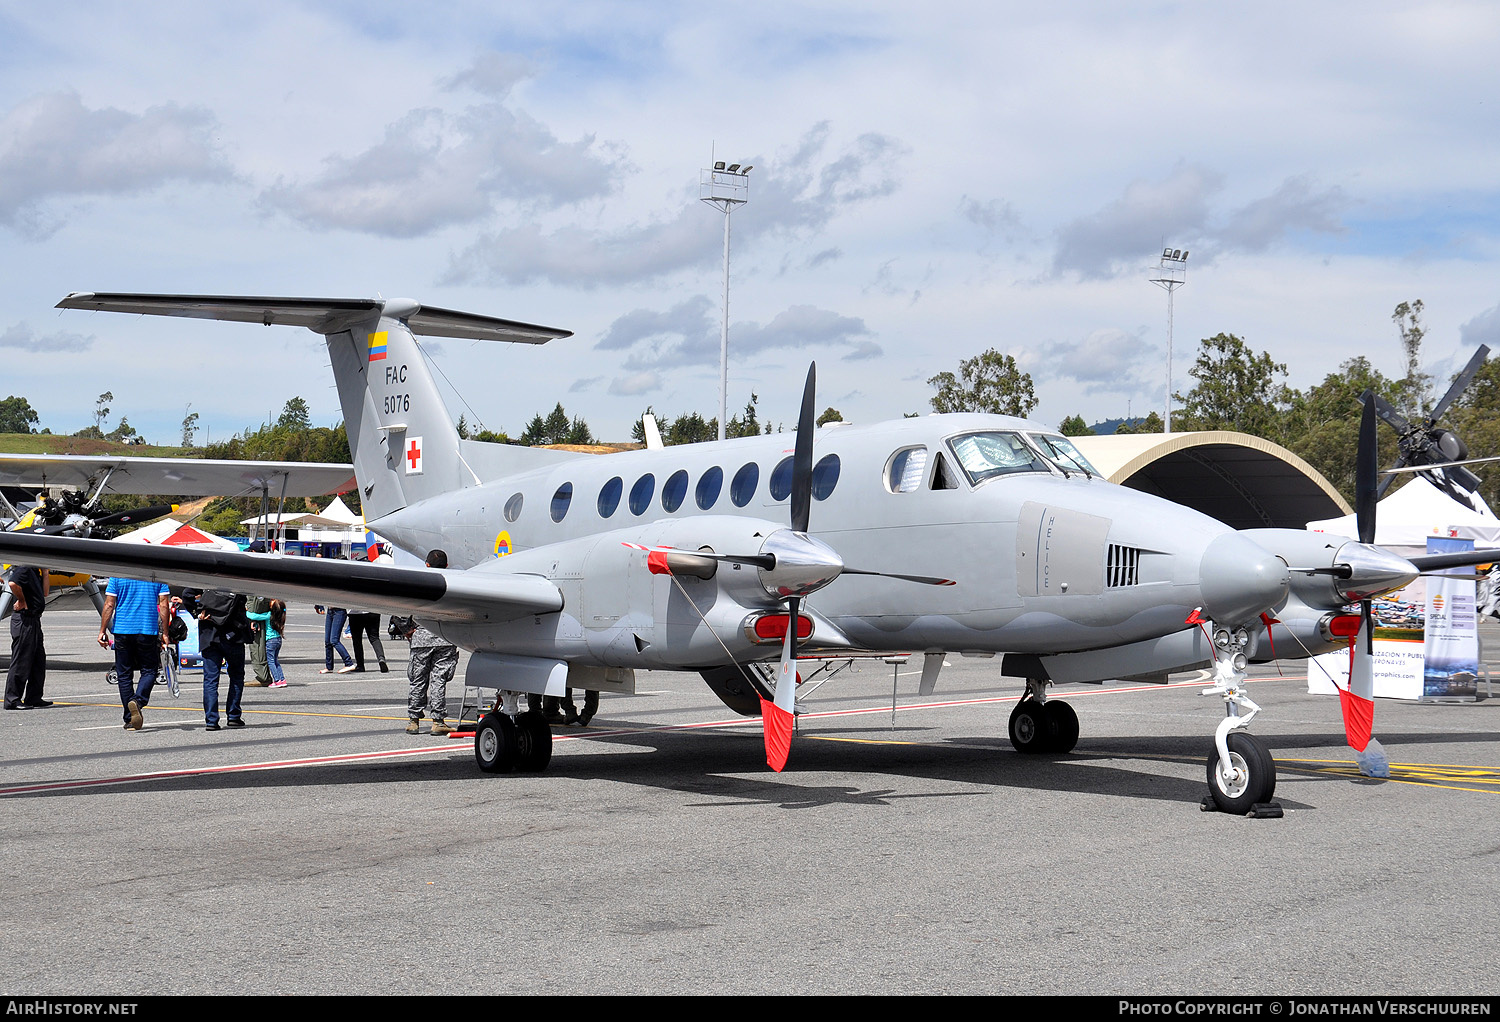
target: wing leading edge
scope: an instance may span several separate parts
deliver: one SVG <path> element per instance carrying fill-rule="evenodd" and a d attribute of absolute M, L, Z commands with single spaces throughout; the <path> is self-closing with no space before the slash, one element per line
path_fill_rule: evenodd
<path fill-rule="evenodd" d="M 337 606 L 350 604 L 375 611 L 413 615 L 422 619 L 457 621 L 500 621 L 561 610 L 564 599 L 555 585 L 543 577 L 518 573 L 445 571 L 323 559 L 115 543 L 89 539 L 0 533 L 0 561 L 106 576 L 120 576 L 202 588 L 223 587 L 287 599 L 297 598 Z"/>
<path fill-rule="evenodd" d="M 235 496 L 268 490 L 272 496 L 305 497 L 347 492 L 356 487 L 354 468 L 349 464 L 244 461 L 185 458 L 146 458 L 117 456 L 0 454 L 0 485 L 15 486 L 61 485 L 79 489 L 94 486 L 97 480 L 108 472 L 104 492 L 127 494 L 168 494 L 184 496 Z"/>

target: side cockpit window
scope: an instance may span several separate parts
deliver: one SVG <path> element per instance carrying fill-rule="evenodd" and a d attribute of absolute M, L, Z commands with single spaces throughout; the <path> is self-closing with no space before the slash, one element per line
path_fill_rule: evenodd
<path fill-rule="evenodd" d="M 1048 466 L 1038 453 L 1025 443 L 1019 434 L 1009 431 L 985 431 L 956 436 L 949 441 L 949 446 L 972 486 L 988 479 L 1007 474 L 1024 473 L 1049 473 Z"/>

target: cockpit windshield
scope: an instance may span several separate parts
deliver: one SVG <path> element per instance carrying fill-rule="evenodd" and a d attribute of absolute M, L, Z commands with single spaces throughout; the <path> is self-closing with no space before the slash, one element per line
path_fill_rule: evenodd
<path fill-rule="evenodd" d="M 1065 471 L 1080 470 L 1090 476 L 1102 475 L 1078 450 L 1067 438 L 1061 435 L 1029 434 L 1030 438 L 1044 453 L 1050 457 Z"/>
<path fill-rule="evenodd" d="M 950 439 L 949 445 L 972 485 L 976 485 L 985 480 L 998 475 L 1027 472 L 1049 472 L 1048 466 L 1034 450 L 1024 442 L 1019 434 L 1007 431 L 988 431 L 961 435 Z"/>

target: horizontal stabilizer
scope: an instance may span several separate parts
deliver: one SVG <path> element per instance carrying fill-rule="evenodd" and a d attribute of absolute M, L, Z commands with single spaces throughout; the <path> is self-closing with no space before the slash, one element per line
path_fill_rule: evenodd
<path fill-rule="evenodd" d="M 381 612 L 413 615 L 422 620 L 500 621 L 560 610 L 563 600 L 556 586 L 541 576 L 495 572 L 475 573 L 325 559 L 118 543 L 99 540 L 0 533 L 0 561 L 103 576 L 135 578 L 198 588 L 223 588 L 285 599 L 300 599 L 336 606 L 352 605 Z"/>
<path fill-rule="evenodd" d="M 382 313 L 403 321 L 415 335 L 539 344 L 571 335 L 570 331 L 486 316 L 423 306 L 411 300 L 354 299 L 74 292 L 59 301 L 57 308 L 220 320 L 225 321 L 301 326 L 324 335 L 345 331 L 350 324 Z"/>

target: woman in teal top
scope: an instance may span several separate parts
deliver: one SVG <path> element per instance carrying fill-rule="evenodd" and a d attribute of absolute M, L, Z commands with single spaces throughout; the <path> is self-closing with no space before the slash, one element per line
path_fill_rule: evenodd
<path fill-rule="evenodd" d="M 273 680 L 269 687 L 278 688 L 287 686 L 279 660 L 279 655 L 282 645 L 286 614 L 286 603 L 277 599 L 271 599 L 268 612 L 246 612 L 249 620 L 264 623 L 267 629 L 266 656 L 268 669 Z"/>

